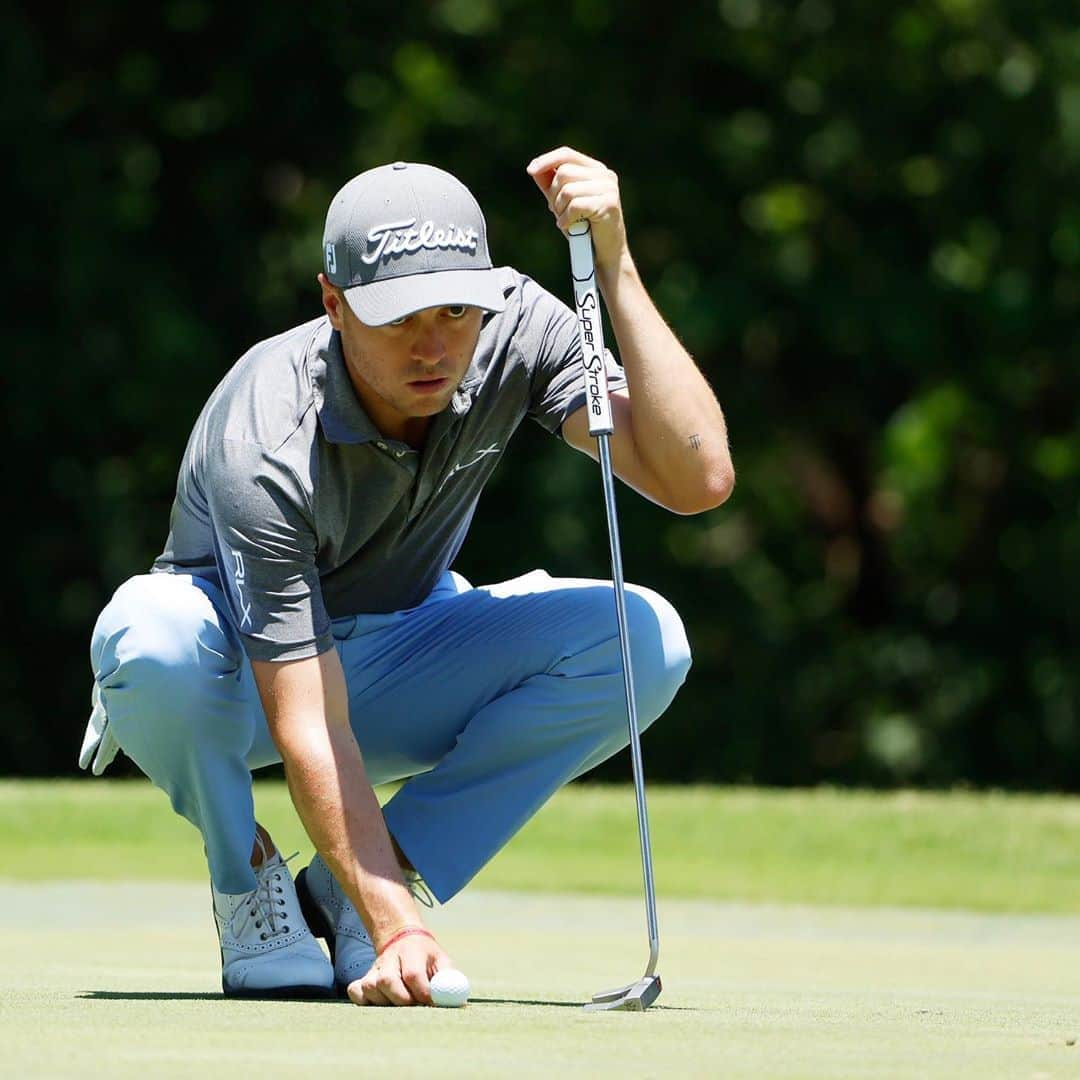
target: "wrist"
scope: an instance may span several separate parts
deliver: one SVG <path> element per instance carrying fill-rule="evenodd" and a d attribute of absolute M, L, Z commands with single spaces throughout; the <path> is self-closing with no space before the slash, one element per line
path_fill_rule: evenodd
<path fill-rule="evenodd" d="M 398 928 L 382 940 L 373 943 L 377 955 L 381 956 L 386 950 L 399 941 L 409 936 L 416 935 L 421 935 L 434 940 L 434 935 L 420 924 L 410 924 Z"/>
<path fill-rule="evenodd" d="M 367 878 L 363 883 L 363 889 L 358 882 L 354 904 L 378 952 L 379 945 L 403 928 L 423 925 L 411 893 L 403 882 L 385 878 Z"/>
<path fill-rule="evenodd" d="M 596 266 L 598 283 L 606 304 L 610 308 L 617 302 L 619 291 L 626 287 L 635 288 L 643 288 L 636 266 L 628 247 L 624 246 L 617 256 L 603 263 L 598 260 Z"/>

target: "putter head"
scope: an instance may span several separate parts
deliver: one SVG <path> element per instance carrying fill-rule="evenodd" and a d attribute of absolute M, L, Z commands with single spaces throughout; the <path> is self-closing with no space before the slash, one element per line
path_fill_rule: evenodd
<path fill-rule="evenodd" d="M 619 988 L 594 995 L 591 1002 L 584 1005 L 585 1011 L 605 1011 L 609 1010 L 644 1011 L 657 999 L 662 989 L 660 975 L 643 976 L 636 982 Z"/>

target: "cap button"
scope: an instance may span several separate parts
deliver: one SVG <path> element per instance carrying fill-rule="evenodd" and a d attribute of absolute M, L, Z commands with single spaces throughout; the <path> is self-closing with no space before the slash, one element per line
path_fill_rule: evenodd
<path fill-rule="evenodd" d="M 407 168 L 407 163 L 403 161 L 398 161 L 392 164 L 392 168 L 395 170 L 403 170 Z"/>

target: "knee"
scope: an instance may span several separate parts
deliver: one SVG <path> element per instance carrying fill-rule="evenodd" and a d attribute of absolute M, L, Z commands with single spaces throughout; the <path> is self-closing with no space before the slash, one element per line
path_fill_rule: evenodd
<path fill-rule="evenodd" d="M 210 598 L 187 577 L 151 573 L 132 578 L 120 586 L 97 620 L 92 639 L 92 659 L 96 676 L 103 685 L 122 680 L 126 685 L 141 684 L 158 692 L 182 689 L 194 669 L 213 668 L 215 674 L 225 674 L 239 666 L 238 646 L 229 640 Z"/>
<path fill-rule="evenodd" d="M 637 586 L 627 586 L 626 598 L 636 702 L 641 726 L 645 727 L 662 714 L 671 703 L 685 679 L 691 664 L 691 653 L 683 623 L 677 611 L 664 597 L 649 589 Z"/>

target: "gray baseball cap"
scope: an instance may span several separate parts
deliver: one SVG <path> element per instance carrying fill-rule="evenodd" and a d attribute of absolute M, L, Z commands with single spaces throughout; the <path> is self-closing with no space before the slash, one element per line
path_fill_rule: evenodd
<path fill-rule="evenodd" d="M 475 198 L 462 183 L 446 171 L 424 164 L 398 162 L 366 171 L 353 178 L 334 196 L 328 211 L 324 233 L 324 270 L 329 281 L 345 290 L 346 299 L 361 322 L 373 326 L 384 325 L 425 308 L 462 304 L 496 312 L 504 310 L 505 301 L 488 252 L 485 219 Z"/>

